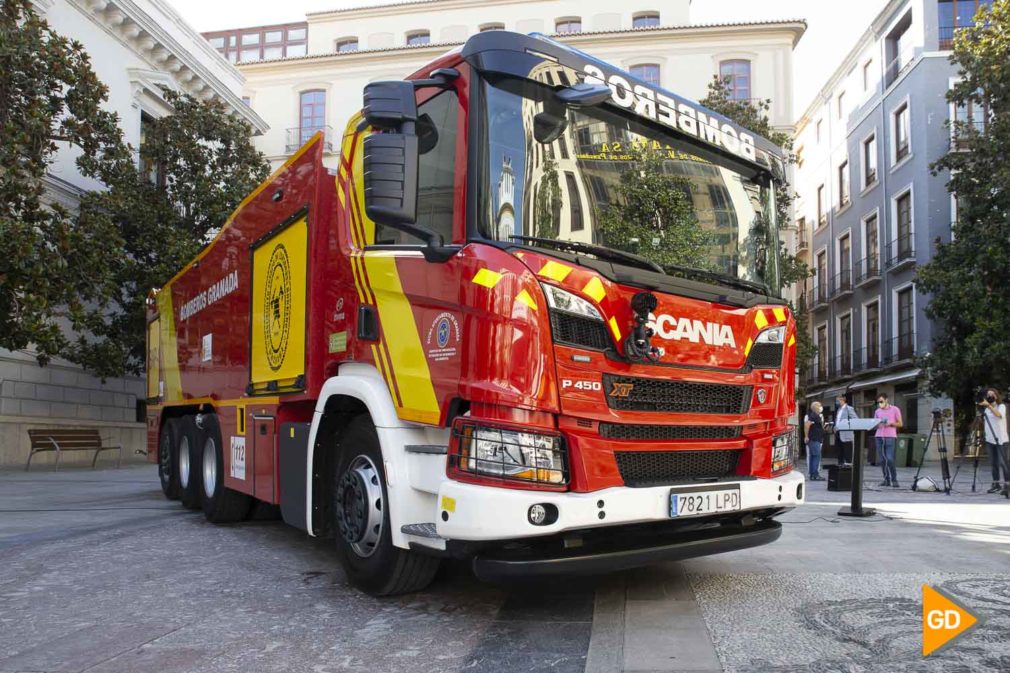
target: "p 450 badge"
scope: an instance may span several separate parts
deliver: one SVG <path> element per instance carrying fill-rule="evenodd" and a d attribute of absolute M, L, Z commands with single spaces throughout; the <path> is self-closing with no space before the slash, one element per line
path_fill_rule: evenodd
<path fill-rule="evenodd" d="M 566 379 L 562 379 L 561 384 L 562 390 L 571 389 L 585 391 L 602 391 L 602 383 L 599 381 L 589 381 Z"/>

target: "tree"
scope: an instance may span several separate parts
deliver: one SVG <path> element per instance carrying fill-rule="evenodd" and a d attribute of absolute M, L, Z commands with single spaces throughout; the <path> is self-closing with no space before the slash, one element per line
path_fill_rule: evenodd
<path fill-rule="evenodd" d="M 0 347 L 15 351 L 33 344 L 41 364 L 67 349 L 66 330 L 83 328 L 89 307 L 105 304 L 115 291 L 114 279 L 107 269 L 108 254 L 121 246 L 117 232 L 108 220 L 100 218 L 77 219 L 58 203 L 46 203 L 44 179 L 60 147 L 80 152 L 76 163 L 81 172 L 93 175 L 129 162 L 129 150 L 122 140 L 117 116 L 103 109 L 108 91 L 91 70 L 89 58 L 81 44 L 58 35 L 33 10 L 31 0 L 2 0 L 0 16 L 0 183 Z"/>
<path fill-rule="evenodd" d="M 660 265 L 677 265 L 705 269 L 709 268 L 709 248 L 713 239 L 711 233 L 700 226 L 695 212 L 690 181 L 681 176 L 668 174 L 664 170 L 664 151 L 641 147 L 634 150 L 634 159 L 622 173 L 612 202 L 600 211 L 598 230 L 605 244 L 611 247 L 640 255 Z"/>
<path fill-rule="evenodd" d="M 984 383 L 1005 391 L 1010 384 L 1010 357 L 1005 340 L 1010 332 L 1010 175 L 1006 159 L 1010 154 L 1010 72 L 1010 0 L 999 0 L 989 9 L 983 5 L 975 19 L 975 26 L 957 30 L 950 62 L 959 66 L 959 78 L 946 96 L 957 108 L 979 110 L 974 120 L 961 117 L 949 123 L 955 140 L 950 152 L 930 166 L 934 175 L 949 172 L 948 190 L 957 198 L 957 221 L 953 223 L 950 242 L 937 238 L 934 258 L 917 270 L 917 288 L 931 297 L 924 311 L 935 324 L 931 349 L 919 362 L 926 370 L 929 393 L 951 397 L 959 414 L 960 428 L 975 412 L 973 390 Z"/>
<path fill-rule="evenodd" d="M 33 10 L 31 0 L 0 0 L 0 127 L 4 141 L 0 145 L 0 347 L 15 350 L 34 345 L 40 365 L 59 355 L 105 377 L 141 372 L 144 362 L 145 325 L 144 306 L 148 289 L 162 285 L 194 255 L 239 203 L 268 174 L 268 161 L 251 145 L 249 126 L 216 101 L 204 102 L 170 91 L 163 92 L 175 113 L 145 125 L 145 142 L 138 152 L 123 141 L 118 116 L 103 109 L 109 92 L 93 72 L 82 44 L 57 35 Z M 82 175 L 101 181 L 108 188 L 82 195 L 77 214 L 45 200 L 45 179 L 59 149 L 77 150 L 76 166 Z"/>
<path fill-rule="evenodd" d="M 114 223 L 124 243 L 112 270 L 119 291 L 114 303 L 88 313 L 87 329 L 69 349 L 70 358 L 105 376 L 142 371 L 145 355 L 145 301 L 149 288 L 161 286 L 188 262 L 222 225 L 244 197 L 269 175 L 269 162 L 252 146 L 250 126 L 243 120 L 230 114 L 219 100 L 200 101 L 188 95 L 165 90 L 166 100 L 173 106 L 173 114 L 150 122 L 145 129 L 145 141 L 140 150 L 140 169 L 130 165 L 106 176 L 109 190 L 88 194 L 82 203 L 82 216 L 109 217 Z"/>
<path fill-rule="evenodd" d="M 560 231 L 560 217 L 562 206 L 562 200 L 558 177 L 557 164 L 552 158 L 547 158 L 544 163 L 543 170 L 535 200 L 534 209 L 535 237 L 556 239 Z"/>
<path fill-rule="evenodd" d="M 771 104 L 771 100 L 751 101 L 733 100 L 729 78 L 714 77 L 708 86 L 708 94 L 699 102 L 704 106 L 727 117 L 743 127 L 765 138 L 786 151 L 786 161 L 791 164 L 795 162 L 792 137 L 787 133 L 775 130 L 771 125 L 768 115 Z M 797 348 L 796 362 L 802 376 L 809 369 L 815 350 L 809 328 L 809 316 L 803 311 L 797 311 L 790 301 L 790 307 L 796 320 Z M 807 280 L 814 273 L 799 256 L 790 254 L 784 243 L 780 241 L 779 258 L 780 279 L 784 287 Z M 794 195 L 789 184 L 778 183 L 775 189 L 777 218 L 780 224 L 791 221 Z M 798 387 L 797 394 L 801 396 L 802 392 Z"/>

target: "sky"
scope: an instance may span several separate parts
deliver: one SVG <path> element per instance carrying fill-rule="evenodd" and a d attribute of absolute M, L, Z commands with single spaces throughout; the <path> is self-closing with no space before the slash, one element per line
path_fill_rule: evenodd
<path fill-rule="evenodd" d="M 888 0 L 849 0 L 839 3 L 810 0 L 693 0 L 691 7 L 692 23 L 711 23 L 787 19 L 806 19 L 809 27 L 794 52 L 794 116 L 798 118 L 820 90 L 835 68 L 854 45 Z M 213 30 L 304 20 L 306 12 L 343 8 L 387 4 L 393 0 L 285 0 L 281 2 L 262 0 L 169 0 L 185 20 L 201 32 Z M 654 2 L 650 6 L 663 4 Z"/>

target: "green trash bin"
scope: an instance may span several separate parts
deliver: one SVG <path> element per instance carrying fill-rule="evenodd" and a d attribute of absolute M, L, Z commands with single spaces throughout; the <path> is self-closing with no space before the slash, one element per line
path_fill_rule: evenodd
<path fill-rule="evenodd" d="M 895 467 L 909 466 L 909 452 L 913 442 L 914 435 L 902 434 L 898 434 L 896 439 L 895 448 Z"/>
<path fill-rule="evenodd" d="M 909 452 L 907 466 L 912 467 L 917 467 L 922 458 L 926 440 L 926 435 L 916 434 L 914 435 L 909 435 L 910 441 L 910 450 Z"/>

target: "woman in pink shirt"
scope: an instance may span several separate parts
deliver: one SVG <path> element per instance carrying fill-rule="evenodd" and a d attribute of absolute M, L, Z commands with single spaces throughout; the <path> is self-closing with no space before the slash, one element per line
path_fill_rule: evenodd
<path fill-rule="evenodd" d="M 888 395 L 881 393 L 877 398 L 878 407 L 874 413 L 874 418 L 881 419 L 881 423 L 877 427 L 875 437 L 876 437 L 877 453 L 881 460 L 884 480 L 879 486 L 899 487 L 895 463 L 895 447 L 897 430 L 902 427 L 902 417 L 899 409 L 889 404 Z"/>

